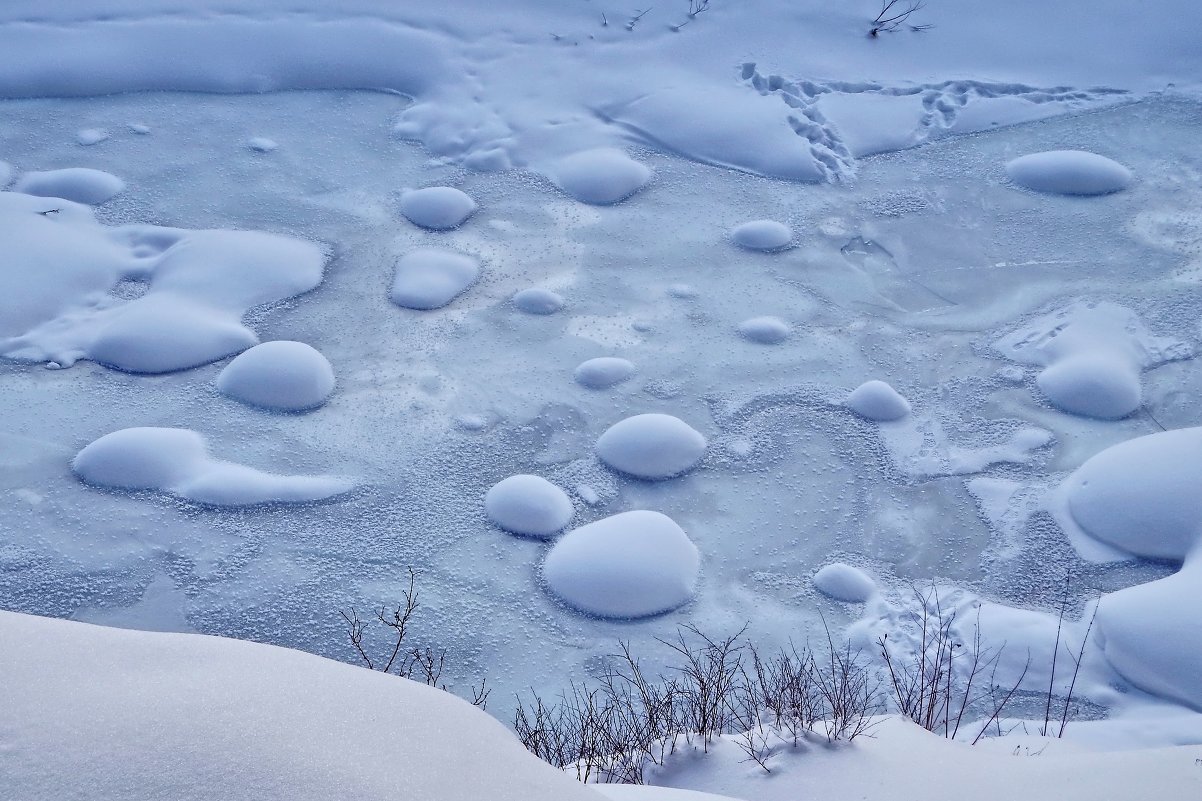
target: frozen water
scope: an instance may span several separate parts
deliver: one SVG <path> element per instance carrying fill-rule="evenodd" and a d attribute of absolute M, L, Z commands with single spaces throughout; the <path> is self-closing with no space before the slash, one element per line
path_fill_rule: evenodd
<path fill-rule="evenodd" d="M 120 178 L 100 170 L 78 167 L 44 171 L 24 172 L 13 187 L 13 191 L 36 196 L 61 198 L 89 205 L 98 205 L 110 199 L 125 189 L 125 184 Z M 0 179 L 0 188 L 8 182 Z"/>
<path fill-rule="evenodd" d="M 879 422 L 896 421 L 910 414 L 910 403 L 886 382 L 874 379 L 863 383 L 849 394 L 845 402 L 849 409 L 868 419 Z"/>
<path fill-rule="evenodd" d="M 512 298 L 512 302 L 520 311 L 534 315 L 550 315 L 562 310 L 565 304 L 564 299 L 557 293 L 544 288 L 528 288 L 515 293 Z"/>
<path fill-rule="evenodd" d="M 582 386 L 592 389 L 603 389 L 628 380 L 637 372 L 634 364 L 628 360 L 616 357 L 597 357 L 583 362 L 577 366 L 573 374 L 576 382 Z"/>
<path fill-rule="evenodd" d="M 658 512 L 639 510 L 613 515 L 573 530 L 560 539 L 545 557 L 542 573 L 550 590 L 567 603 L 583 612 L 608 618 L 636 618 L 663 613 L 686 603 L 692 596 L 698 576 L 700 560 L 697 548 L 682 529 L 669 517 Z"/>
<path fill-rule="evenodd" d="M 778 317 L 770 316 L 759 316 L 742 321 L 737 328 L 740 335 L 749 341 L 769 345 L 778 344 L 786 340 L 791 332 L 790 326 Z"/>
<path fill-rule="evenodd" d="M 231 397 L 248 404 L 276 410 L 299 411 L 311 409 L 324 404 L 334 388 L 335 380 L 333 369 L 328 360 L 318 351 L 305 343 L 290 341 L 274 341 L 257 345 L 236 356 L 219 374 L 216 383 L 218 390 Z"/>
<path fill-rule="evenodd" d="M 400 202 L 401 213 L 414 224 L 431 230 L 445 230 L 457 228 L 465 222 L 477 208 L 475 201 L 462 191 L 453 187 L 438 186 L 402 192 Z"/>
<path fill-rule="evenodd" d="M 557 161 L 548 170 L 549 177 L 563 191 L 580 202 L 597 205 L 611 205 L 624 200 L 640 190 L 650 178 L 651 172 L 645 165 L 632 159 L 622 151 L 611 148 L 600 148 L 572 154 Z"/>
<path fill-rule="evenodd" d="M 1071 195 L 1098 195 L 1114 193 L 1126 188 L 1132 181 L 1131 172 L 1124 166 L 1108 158 L 1089 152 L 1073 150 L 1059 150 L 1031 154 L 1012 160 L 1006 164 L 1006 171 L 1011 180 L 1024 187 L 1042 192 Z"/>
<path fill-rule="evenodd" d="M 478 260 L 468 255 L 440 248 L 422 248 L 407 253 L 398 260 L 390 295 L 392 301 L 402 307 L 420 310 L 429 310 L 443 307 L 465 291 L 477 280 L 480 271 Z"/>
<path fill-rule="evenodd" d="M 626 418 L 607 429 L 596 442 L 597 455 L 609 466 L 626 473 L 649 480 L 668 479 L 690 470 L 703 458 L 707 446 L 706 438 L 679 418 L 667 414 L 651 413 Z"/>
<path fill-rule="evenodd" d="M 769 251 L 775 251 L 784 249 L 790 246 L 793 240 L 793 232 L 784 224 L 770 220 L 758 220 L 740 224 L 731 231 L 731 238 L 736 244 L 752 250 Z"/>
<path fill-rule="evenodd" d="M 863 602 L 876 593 L 876 586 L 872 579 L 860 569 L 843 563 L 832 563 L 821 568 L 814 575 L 812 580 L 816 588 L 822 593 L 839 600 L 858 603 Z"/>
<path fill-rule="evenodd" d="M 503 529 L 521 535 L 539 538 L 549 538 L 563 530 L 570 522 L 575 512 L 570 500 L 564 491 L 544 478 L 534 475 L 522 474 L 509 477 L 491 487 L 485 497 L 484 504 L 490 520 Z"/>

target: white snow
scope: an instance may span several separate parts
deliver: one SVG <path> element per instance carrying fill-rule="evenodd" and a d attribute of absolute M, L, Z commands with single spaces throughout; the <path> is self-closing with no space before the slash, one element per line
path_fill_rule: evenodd
<path fill-rule="evenodd" d="M 738 245 L 747 249 L 765 251 L 777 251 L 790 247 L 793 240 L 793 232 L 787 225 L 771 220 L 757 220 L 740 224 L 731 231 L 731 239 Z"/>
<path fill-rule="evenodd" d="M 845 400 L 847 407 L 861 416 L 876 422 L 886 422 L 898 420 L 908 415 L 911 409 L 908 401 L 886 382 L 874 379 L 862 384 L 850 393 Z"/>
<path fill-rule="evenodd" d="M 78 167 L 54 170 L 24 172 L 13 186 L 12 191 L 43 197 L 61 198 L 89 205 L 99 205 L 125 190 L 125 183 L 118 177 L 100 170 Z M 0 180 L 0 188 L 7 182 Z"/>
<path fill-rule="evenodd" d="M 421 227 L 433 230 L 447 230 L 456 228 L 463 224 L 477 208 L 476 202 L 464 192 L 456 188 L 444 186 L 436 186 L 402 192 L 400 203 L 400 211 L 409 221 Z"/>
<path fill-rule="evenodd" d="M 850 602 L 864 602 L 877 591 L 873 579 L 859 569 L 841 562 L 836 562 L 823 567 L 815 573 L 812 580 L 815 587 L 821 592 L 835 599 Z"/>
<path fill-rule="evenodd" d="M 652 480 L 668 479 L 691 470 L 704 456 L 707 445 L 705 437 L 679 418 L 667 414 L 649 413 L 629 417 L 611 426 L 596 441 L 596 451 L 601 460 L 614 469 L 641 478 Z"/>
<path fill-rule="evenodd" d="M 0 159 L 0 190 L 5 189 L 11 183 L 13 176 L 13 167 L 7 162 Z"/>
<path fill-rule="evenodd" d="M 273 502 L 300 502 L 320 500 L 348 492 L 354 485 L 347 480 L 328 476 L 289 476 L 263 472 L 243 465 L 214 459 L 209 455 L 205 438 L 189 429 L 140 427 L 118 430 L 95 440 L 80 451 L 72 462 L 72 468 L 80 479 L 92 485 L 118 489 L 163 491 L 199 503 L 227 506 L 249 505 Z"/>
<path fill-rule="evenodd" d="M 574 372 L 574 380 L 582 386 L 592 389 L 602 389 L 607 388 L 630 379 L 636 372 L 636 367 L 631 361 L 617 357 L 597 357 L 585 361 L 578 365 Z"/>
<path fill-rule="evenodd" d="M 279 144 L 274 140 L 264 137 L 252 137 L 247 142 L 247 147 L 254 152 L 263 153 L 269 153 L 273 152 L 279 148 Z"/>
<path fill-rule="evenodd" d="M 218 390 L 231 397 L 248 404 L 277 410 L 296 411 L 308 410 L 324 404 L 334 388 L 335 380 L 333 369 L 328 359 L 318 351 L 305 343 L 281 340 L 259 344 L 238 355 L 218 375 L 216 383 Z"/>
<path fill-rule="evenodd" d="M 511 476 L 492 486 L 487 493 L 484 500 L 485 510 L 490 520 L 499 527 L 517 534 L 539 538 L 549 538 L 566 528 L 575 513 L 572 504 L 565 491 L 540 476 L 525 474 Z"/>
<path fill-rule="evenodd" d="M 789 337 L 791 330 L 790 325 L 778 317 L 772 316 L 761 316 L 747 319 L 739 323 L 737 327 L 738 332 L 743 338 L 756 343 L 770 345 L 779 344 Z"/>
<path fill-rule="evenodd" d="M 519 291 L 513 295 L 511 301 L 519 310 L 528 314 L 539 315 L 548 315 L 553 314 L 563 309 L 565 302 L 562 296 L 555 292 L 544 288 L 534 287 Z"/>
<path fill-rule="evenodd" d="M 90 146 L 95 145 L 108 139 L 110 135 L 107 130 L 95 128 L 89 128 L 78 131 L 76 139 L 79 145 L 84 146 Z"/>
<path fill-rule="evenodd" d="M 443 307 L 465 291 L 477 280 L 480 271 L 479 262 L 472 256 L 440 248 L 420 248 L 407 253 L 398 260 L 390 294 L 391 300 L 399 306 L 420 310 L 430 310 Z"/>
<path fill-rule="evenodd" d="M 1093 153 L 1075 150 L 1059 150 L 1031 154 L 1014 159 L 1006 164 L 1006 171 L 1011 180 L 1023 187 L 1041 192 L 1071 195 L 1098 195 L 1114 193 L 1126 188 L 1132 182 L 1132 174 L 1126 167 L 1106 157 Z"/>
<path fill-rule="evenodd" d="M 573 530 L 563 536 L 548 553 L 543 564 L 543 576 L 552 592 L 568 604 L 586 613 L 609 618 L 637 618 L 663 613 L 684 604 L 692 597 L 698 576 L 700 560 L 697 548 L 682 529 L 669 517 L 659 512 L 639 510 L 613 515 Z"/>
<path fill-rule="evenodd" d="M 573 154 L 558 160 L 548 168 L 547 173 L 556 186 L 573 198 L 581 202 L 596 205 L 612 205 L 626 199 L 643 188 L 652 174 L 647 166 L 632 159 L 622 151 L 612 148 L 597 148 Z"/>

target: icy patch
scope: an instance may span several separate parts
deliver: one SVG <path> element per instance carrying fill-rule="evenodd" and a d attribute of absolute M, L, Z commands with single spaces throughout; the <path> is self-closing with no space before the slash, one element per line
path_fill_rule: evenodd
<path fill-rule="evenodd" d="M 324 355 L 305 343 L 290 341 L 272 341 L 255 346 L 237 356 L 220 372 L 216 383 L 219 391 L 246 404 L 287 411 L 300 411 L 314 408 L 325 403 L 334 387 L 335 379 L 332 367 Z"/>
<path fill-rule="evenodd" d="M 402 307 L 421 310 L 430 310 L 445 306 L 472 285 L 479 277 L 479 262 L 471 256 L 439 248 L 423 248 L 406 253 L 398 262 L 396 272 L 390 293 L 391 301 Z"/>
<path fill-rule="evenodd" d="M 652 413 L 629 417 L 612 426 L 597 440 L 596 449 L 601 460 L 616 470 L 649 480 L 667 479 L 691 470 L 703 458 L 707 445 L 705 437 L 681 420 L 671 415 Z"/>
<path fill-rule="evenodd" d="M 1141 371 L 1161 363 L 1193 356 L 1190 345 L 1174 338 L 1152 336 L 1132 311 L 1112 303 L 1077 302 L 1059 311 L 1042 316 L 1029 325 L 1004 337 L 995 344 L 996 349 L 1012 361 L 1044 367 L 1035 382 L 1052 404 L 1069 413 L 1104 419 L 1120 419 L 1137 410 L 1142 403 Z"/>
<path fill-rule="evenodd" d="M 199 503 L 237 506 L 276 502 L 302 502 L 324 499 L 347 492 L 354 486 L 344 479 L 325 476 L 289 476 L 267 473 L 242 465 L 213 459 L 208 453 L 205 438 L 189 429 L 144 427 L 119 430 L 99 438 L 81 450 L 71 464 L 79 479 L 92 485 L 119 489 L 163 491 Z"/>
<path fill-rule="evenodd" d="M 402 194 L 400 202 L 400 209 L 403 215 L 414 224 L 431 230 L 447 230 L 457 228 L 478 208 L 476 202 L 462 191 L 451 187 L 439 186 L 407 191 Z"/>
<path fill-rule="evenodd" d="M 125 189 L 125 183 L 119 178 L 104 171 L 88 168 L 66 168 L 57 170 L 28 172 L 23 174 L 13 187 L 13 191 L 35 196 L 61 198 L 88 205 L 97 205 L 105 202 Z M 6 181 L 0 180 L 0 188 Z"/>
<path fill-rule="evenodd" d="M 791 332 L 790 326 L 784 321 L 777 317 L 771 316 L 762 316 L 742 321 L 737 327 L 738 332 L 743 338 L 756 343 L 769 345 L 778 344 L 787 339 Z"/>
<path fill-rule="evenodd" d="M 813 584 L 822 593 L 838 600 L 857 603 L 863 602 L 876 593 L 875 583 L 865 572 L 844 563 L 832 563 L 821 568 L 813 577 Z"/>
<path fill-rule="evenodd" d="M 1029 154 L 1006 163 L 1006 171 L 1011 180 L 1025 188 L 1047 193 L 1074 195 L 1099 195 L 1113 193 L 1126 188 L 1132 181 L 1131 172 L 1124 166 L 1108 158 L 1087 151 L 1065 150 Z"/>
<path fill-rule="evenodd" d="M 107 140 L 110 136 L 107 130 L 94 128 L 80 130 L 77 134 L 77 141 L 80 146 L 91 146 Z"/>
<path fill-rule="evenodd" d="M 271 139 L 263 137 L 253 137 L 247 141 L 247 147 L 254 152 L 263 153 L 269 153 L 273 152 L 279 148 L 279 144 L 275 141 Z"/>
<path fill-rule="evenodd" d="M 873 421 L 880 422 L 895 421 L 907 416 L 911 410 L 909 402 L 887 383 L 880 380 L 871 380 L 861 385 L 849 394 L 845 402 L 848 408 L 861 416 Z"/>
<path fill-rule="evenodd" d="M 732 230 L 731 235 L 732 241 L 736 244 L 747 249 L 771 252 L 785 249 L 791 246 L 793 238 L 793 232 L 787 225 L 771 220 L 758 220 L 741 224 Z"/>
<path fill-rule="evenodd" d="M 637 372 L 634 364 L 628 360 L 616 357 L 599 357 L 582 362 L 574 371 L 574 379 L 579 385 L 592 389 L 603 389 L 625 381 L 632 377 Z"/>
<path fill-rule="evenodd" d="M 512 298 L 513 304 L 521 311 L 529 314 L 540 315 L 548 315 L 553 314 L 563 309 L 565 301 L 558 293 L 542 288 L 530 288 L 517 292 Z"/>
<path fill-rule="evenodd" d="M 620 150 L 612 148 L 597 148 L 570 155 L 555 162 L 547 171 L 548 177 L 565 193 L 580 202 L 596 205 L 611 205 L 624 200 L 642 189 L 651 176 L 651 171 L 643 164 L 632 159 Z"/>
<path fill-rule="evenodd" d="M 490 520 L 502 529 L 521 535 L 540 538 L 550 538 L 566 527 L 574 516 L 574 509 L 570 500 L 564 491 L 550 482 L 538 476 L 523 474 L 511 476 L 494 485 L 485 496 L 485 510 Z"/>
<path fill-rule="evenodd" d="M 638 618 L 666 612 L 690 601 L 698 577 L 700 560 L 697 549 L 687 535 L 670 517 L 654 511 L 631 511 L 605 518 L 569 532 L 550 550 L 543 564 L 543 576 L 552 592 L 575 609 L 606 618 Z"/>

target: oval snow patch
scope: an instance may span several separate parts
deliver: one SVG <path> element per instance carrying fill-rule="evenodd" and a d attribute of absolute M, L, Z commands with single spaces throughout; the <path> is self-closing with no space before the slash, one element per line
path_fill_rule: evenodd
<path fill-rule="evenodd" d="M 416 225 L 433 230 L 446 230 L 458 227 L 476 210 L 477 205 L 466 193 L 451 187 L 430 187 L 403 192 L 400 202 L 400 208 L 403 215 Z"/>
<path fill-rule="evenodd" d="M 585 387 L 592 389 L 604 389 L 632 378 L 636 371 L 635 365 L 628 360 L 616 357 L 599 357 L 582 362 L 574 371 L 574 378 L 576 382 Z"/>
<path fill-rule="evenodd" d="M 872 579 L 862 571 L 844 563 L 832 563 L 821 568 L 812 579 L 815 587 L 824 594 L 836 599 L 849 602 L 864 602 L 875 593 L 876 587 Z"/>
<path fill-rule="evenodd" d="M 14 186 L 13 191 L 29 195 L 60 198 L 89 205 L 99 205 L 124 190 L 126 184 L 119 178 L 104 171 L 88 168 L 66 168 L 57 170 L 28 172 L 21 175 Z"/>
<path fill-rule="evenodd" d="M 1006 164 L 1006 172 L 1010 179 L 1021 186 L 1040 192 L 1074 195 L 1098 195 L 1116 192 L 1125 188 L 1132 182 L 1132 174 L 1126 167 L 1106 157 L 1085 151 L 1069 150 L 1059 150 L 1032 154 L 1015 159 Z"/>
<path fill-rule="evenodd" d="M 1119 419 L 1137 410 L 1142 405 L 1142 391 L 1139 369 L 1122 355 L 1105 353 L 1087 353 L 1071 356 L 1055 362 L 1039 374 L 1035 383 L 1054 405 L 1069 413 L 1104 419 Z"/>
<path fill-rule="evenodd" d="M 650 177 L 651 171 L 644 165 L 630 158 L 620 150 L 609 148 L 599 148 L 576 153 L 559 160 L 549 170 L 549 177 L 561 190 L 578 201 L 596 205 L 608 205 L 620 202 L 640 190 Z"/>
<path fill-rule="evenodd" d="M 657 480 L 674 477 L 692 469 L 704 455 L 707 445 L 705 437 L 681 420 L 671 415 L 652 413 L 629 417 L 612 426 L 600 436 L 596 444 L 597 453 L 606 464 L 615 469 L 644 479 Z"/>
<path fill-rule="evenodd" d="M 732 230 L 731 234 L 732 240 L 739 246 L 749 249 L 763 251 L 775 251 L 788 248 L 792 244 L 793 233 L 790 228 L 783 224 L 772 220 L 757 220 L 741 224 Z"/>
<path fill-rule="evenodd" d="M 529 314 L 542 315 L 549 315 L 560 311 L 565 305 L 564 299 L 555 292 L 541 288 L 531 288 L 517 292 L 512 298 L 513 304 L 521 311 Z"/>
<path fill-rule="evenodd" d="M 738 325 L 737 329 L 740 335 L 747 340 L 761 344 L 778 344 L 786 339 L 791 331 L 790 326 L 778 317 L 768 316 L 763 316 L 745 320 Z"/>
<path fill-rule="evenodd" d="M 485 510 L 491 521 L 501 528 L 521 535 L 543 538 L 551 537 L 567 526 L 574 514 L 574 509 L 570 500 L 563 490 L 537 475 L 518 474 L 505 479 L 491 487 L 485 497 Z"/>
<path fill-rule="evenodd" d="M 220 392 L 244 403 L 271 409 L 294 411 L 310 409 L 324 404 L 334 387 L 335 379 L 332 367 L 324 355 L 305 343 L 290 341 L 271 341 L 250 348 L 233 359 L 218 375 L 217 387 Z"/>
<path fill-rule="evenodd" d="M 859 415 L 872 421 L 885 422 L 898 420 L 910 413 L 910 403 L 887 383 L 879 380 L 869 380 L 850 393 L 845 402 L 846 406 Z"/>
<path fill-rule="evenodd" d="M 445 306 L 474 283 L 479 276 L 479 264 L 473 257 L 452 251 L 436 248 L 422 248 L 407 253 L 399 260 L 390 293 L 390 299 L 399 306 L 419 310 L 430 310 Z"/>

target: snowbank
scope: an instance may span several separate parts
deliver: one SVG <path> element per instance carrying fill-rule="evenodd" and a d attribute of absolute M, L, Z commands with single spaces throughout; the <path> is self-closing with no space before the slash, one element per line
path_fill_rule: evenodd
<path fill-rule="evenodd" d="M 294 411 L 312 409 L 325 403 L 334 387 L 335 379 L 332 367 L 323 354 L 305 343 L 289 341 L 272 341 L 255 346 L 237 356 L 219 373 L 216 384 L 219 391 L 242 402 L 271 409 Z"/>
<path fill-rule="evenodd" d="M 624 419 L 607 429 L 596 442 L 598 456 L 610 467 L 644 479 L 659 480 L 674 477 L 690 470 L 701 460 L 707 446 L 705 437 L 678 418 L 664 414 L 642 414 Z"/>

